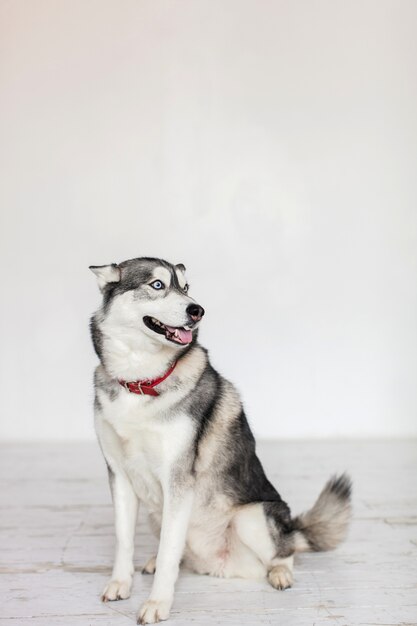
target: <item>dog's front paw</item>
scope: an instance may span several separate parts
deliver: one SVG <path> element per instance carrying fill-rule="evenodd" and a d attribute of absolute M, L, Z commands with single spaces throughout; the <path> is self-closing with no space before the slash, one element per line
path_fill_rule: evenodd
<path fill-rule="evenodd" d="M 132 578 L 121 580 L 112 579 L 106 586 L 101 596 L 101 600 L 104 602 L 125 599 L 129 598 L 132 582 Z"/>
<path fill-rule="evenodd" d="M 141 607 L 139 611 L 137 620 L 137 624 L 151 624 L 159 622 L 168 619 L 171 606 L 172 603 L 170 601 L 160 600 L 147 600 Z"/>

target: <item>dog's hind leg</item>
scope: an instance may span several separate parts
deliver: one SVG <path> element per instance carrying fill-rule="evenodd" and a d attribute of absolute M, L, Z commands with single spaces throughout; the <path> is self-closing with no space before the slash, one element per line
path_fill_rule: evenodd
<path fill-rule="evenodd" d="M 242 506 L 235 515 L 233 519 L 233 527 L 240 541 L 248 547 L 254 553 L 264 566 L 270 584 L 277 589 L 285 589 L 293 585 L 293 555 L 294 551 L 292 538 L 281 532 L 279 520 L 279 515 L 275 519 L 272 508 L 275 503 L 255 503 Z"/>
<path fill-rule="evenodd" d="M 128 478 L 120 472 L 114 473 L 109 465 L 109 480 L 113 499 L 115 519 L 116 545 L 114 564 L 111 579 L 105 588 L 101 597 L 104 602 L 129 598 L 133 577 L 134 569 L 133 564 L 134 538 L 138 507 L 138 499 Z"/>
<path fill-rule="evenodd" d="M 142 574 L 148 574 L 152 575 L 155 573 L 156 569 L 156 556 L 150 557 L 142 569 Z"/>
<path fill-rule="evenodd" d="M 265 566 L 270 584 L 277 589 L 285 589 L 292 585 L 293 556 L 294 552 L 332 550 L 346 537 L 351 513 L 351 480 L 346 474 L 332 477 L 326 484 L 312 508 L 298 517 L 291 519 L 289 509 L 283 501 L 279 499 L 240 506 L 233 519 L 235 531 L 241 542 L 250 548 Z"/>

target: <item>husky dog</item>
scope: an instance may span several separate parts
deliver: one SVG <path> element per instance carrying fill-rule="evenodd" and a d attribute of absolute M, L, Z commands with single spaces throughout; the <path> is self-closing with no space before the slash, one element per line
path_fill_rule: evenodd
<path fill-rule="evenodd" d="M 345 537 L 350 515 L 350 480 L 345 474 L 328 482 L 311 510 L 293 519 L 287 505 L 267 478 L 255 450 L 255 442 L 236 389 L 211 366 L 207 351 L 197 342 L 198 328 L 205 310 L 189 296 L 184 264 L 173 265 L 161 259 L 145 257 L 108 265 L 91 267 L 103 296 L 103 303 L 91 320 L 92 341 L 100 362 L 95 372 L 95 428 L 107 464 L 115 514 L 116 549 L 112 576 L 102 594 L 103 602 L 129 598 L 133 576 L 134 535 L 139 502 L 144 503 L 159 541 L 158 554 L 145 565 L 143 573 L 155 574 L 149 599 L 139 608 L 138 623 L 148 624 L 167 619 L 173 602 L 174 588 L 181 563 L 198 573 L 223 577 L 266 578 L 275 589 L 286 589 L 293 584 L 293 559 L 296 552 L 334 549 Z"/>

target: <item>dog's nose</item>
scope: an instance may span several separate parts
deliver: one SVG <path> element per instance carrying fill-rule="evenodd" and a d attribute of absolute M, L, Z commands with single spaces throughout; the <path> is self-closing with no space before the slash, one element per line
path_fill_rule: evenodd
<path fill-rule="evenodd" d="M 203 316 L 205 312 L 203 308 L 200 305 L 196 304 L 191 304 L 187 307 L 186 311 L 193 321 L 196 322 L 200 321 Z"/>

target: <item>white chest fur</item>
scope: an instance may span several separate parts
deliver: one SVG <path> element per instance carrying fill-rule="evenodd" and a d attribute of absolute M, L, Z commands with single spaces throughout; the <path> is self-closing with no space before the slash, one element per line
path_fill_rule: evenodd
<path fill-rule="evenodd" d="M 101 408 L 96 413 L 96 429 L 105 457 L 113 468 L 127 474 L 138 496 L 147 506 L 151 512 L 160 512 L 162 508 L 164 490 L 168 488 L 174 466 L 190 451 L 195 426 L 191 418 L 183 413 L 170 410 L 176 392 L 168 392 L 164 398 L 143 397 L 123 391 L 112 401 L 107 395 L 99 391 L 98 396 Z"/>

